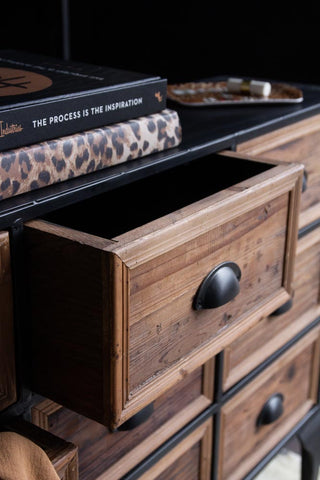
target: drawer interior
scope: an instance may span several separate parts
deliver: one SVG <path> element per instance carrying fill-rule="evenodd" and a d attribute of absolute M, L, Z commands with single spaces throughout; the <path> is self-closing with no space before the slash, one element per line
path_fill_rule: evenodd
<path fill-rule="evenodd" d="M 197 161 L 193 161 L 124 186 L 46 215 L 44 219 L 61 225 L 105 238 L 113 238 L 156 219 L 168 214 L 215 193 L 261 173 L 273 167 L 274 165 L 220 155 L 216 154 L 204 157 Z"/>

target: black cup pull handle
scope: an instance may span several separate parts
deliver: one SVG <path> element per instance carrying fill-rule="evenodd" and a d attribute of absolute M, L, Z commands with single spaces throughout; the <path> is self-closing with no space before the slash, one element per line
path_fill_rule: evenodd
<path fill-rule="evenodd" d="M 214 268 L 203 280 L 194 298 L 193 307 L 196 310 L 216 308 L 227 303 L 235 297 L 239 293 L 240 289 L 241 270 L 237 264 L 233 262 L 223 262 Z"/>
<path fill-rule="evenodd" d="M 302 186 L 302 193 L 306 191 L 307 190 L 308 182 L 308 174 L 306 170 L 305 169 L 303 173 Z"/>
<path fill-rule="evenodd" d="M 276 393 L 270 397 L 264 405 L 257 419 L 257 426 L 267 425 L 272 423 L 279 419 L 283 413 L 283 406 L 284 396 L 280 393 Z"/>

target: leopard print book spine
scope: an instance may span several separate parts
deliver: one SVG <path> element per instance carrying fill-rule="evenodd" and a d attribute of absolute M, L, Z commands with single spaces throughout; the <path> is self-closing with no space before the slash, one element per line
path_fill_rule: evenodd
<path fill-rule="evenodd" d="M 182 131 L 179 117 L 177 111 L 166 109 L 160 112 L 128 121 L 32 145 L 7 151 L 0 153 L 0 200 L 41 188 L 49 185 L 103 169 L 107 167 L 142 157 L 177 146 L 182 142 Z"/>

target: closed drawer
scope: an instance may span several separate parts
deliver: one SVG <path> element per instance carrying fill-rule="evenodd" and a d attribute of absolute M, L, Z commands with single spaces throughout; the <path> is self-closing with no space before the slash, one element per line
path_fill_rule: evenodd
<path fill-rule="evenodd" d="M 35 220 L 26 225 L 30 280 L 29 284 L 33 327 L 34 390 L 89 417 L 112 426 L 119 425 L 215 354 L 251 326 L 289 298 L 297 232 L 296 211 L 300 195 L 302 167 L 298 165 L 274 165 L 240 159 L 231 154 L 208 157 L 137 182 L 126 187 L 51 214 L 44 220 Z M 204 309 L 194 305 L 198 290 L 205 278 L 209 288 L 204 295 Z M 215 162 L 224 166 L 218 177 Z M 216 295 L 223 276 L 222 296 Z"/>
<path fill-rule="evenodd" d="M 151 466 L 141 475 L 134 477 L 140 480 L 210 480 L 211 478 L 212 433 L 212 418 L 210 418 L 202 424 L 180 442 L 165 455 Z"/>
<path fill-rule="evenodd" d="M 0 366 L 0 410 L 4 409 L 16 401 L 16 380 L 15 361 L 14 338 L 13 313 L 12 281 L 10 259 L 10 251 L 9 234 L 6 232 L 0 232 Z"/>
<path fill-rule="evenodd" d="M 300 162 L 304 165 L 305 171 L 305 175 L 304 189 L 301 200 L 301 213 L 299 223 L 299 228 L 304 227 L 310 223 L 320 218 L 320 164 L 319 160 L 320 154 L 320 116 L 316 115 L 290 126 L 283 128 L 241 144 L 238 147 L 238 151 L 261 158 L 267 158 L 287 162 Z"/>
<path fill-rule="evenodd" d="M 184 427 L 201 412 L 212 403 L 214 375 L 213 371 L 214 361 L 209 361 L 203 366 L 195 370 L 167 392 L 154 401 L 151 408 L 147 407 L 142 418 L 140 412 L 138 418 L 134 416 L 117 430 L 112 432 L 102 425 L 46 399 L 32 407 L 32 420 L 34 424 L 76 445 L 79 451 L 79 477 L 86 480 L 95 480 L 101 477 L 110 480 L 118 480 L 135 467 L 179 430 Z"/>
<path fill-rule="evenodd" d="M 320 260 L 320 227 L 309 234 L 299 239 L 297 249 L 295 264 L 292 298 L 292 306 L 288 311 L 262 318 L 259 323 L 226 348 L 224 358 L 224 391 L 229 388 L 265 360 L 306 327 L 320 315 L 320 278 L 319 274 Z"/>
<path fill-rule="evenodd" d="M 279 442 L 308 411 L 316 403 L 318 384 L 319 350 L 319 327 L 304 337 L 228 402 L 221 409 L 220 468 L 219 478 L 231 480 L 241 479 Z"/>

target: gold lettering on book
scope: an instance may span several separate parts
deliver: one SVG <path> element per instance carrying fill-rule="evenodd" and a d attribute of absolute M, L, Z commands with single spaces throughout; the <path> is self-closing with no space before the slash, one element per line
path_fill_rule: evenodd
<path fill-rule="evenodd" d="M 21 125 L 22 124 L 12 124 L 8 125 L 7 121 L 4 126 L 4 121 L 0 121 L 0 138 L 10 134 L 18 133 L 22 131 L 23 129 Z"/>

